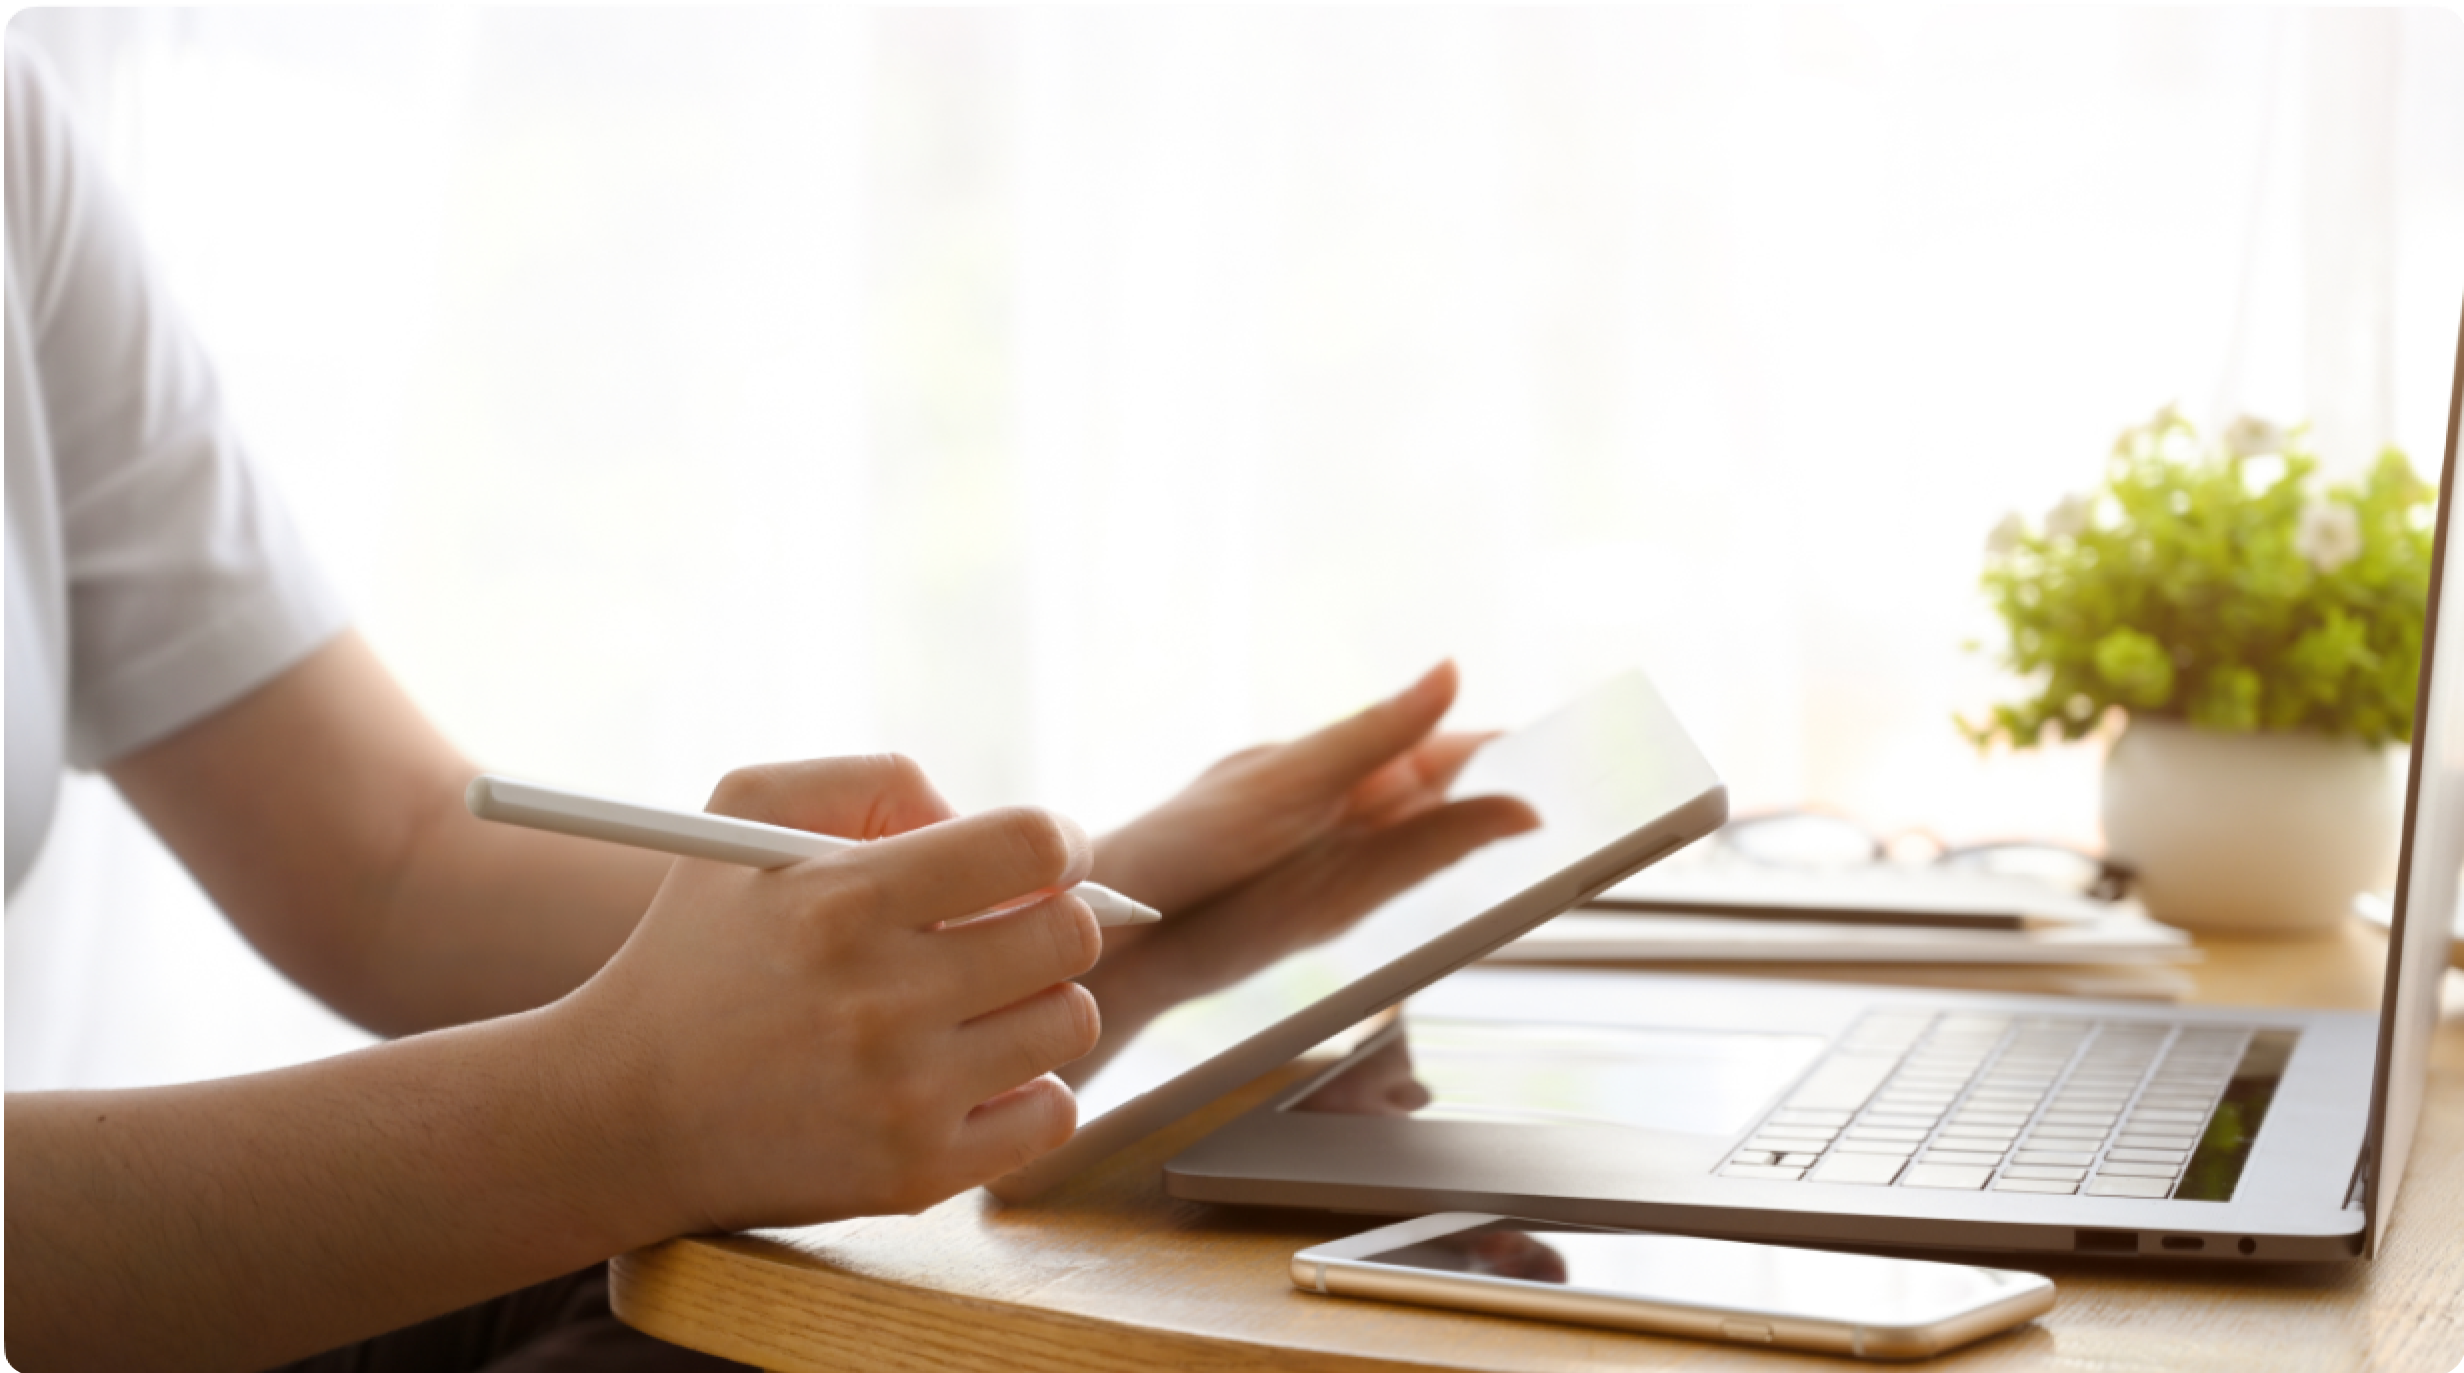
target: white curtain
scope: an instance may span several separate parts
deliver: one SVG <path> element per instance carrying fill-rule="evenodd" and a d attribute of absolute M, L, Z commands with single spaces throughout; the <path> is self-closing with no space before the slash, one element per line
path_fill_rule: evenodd
<path fill-rule="evenodd" d="M 1980 760 L 1950 727 L 2002 686 L 1962 641 L 1990 630 L 1973 585 L 1985 530 L 2094 480 L 2112 433 L 2172 400 L 2200 419 L 2316 416 L 2332 460 L 2353 465 L 2388 440 L 2435 464 L 2464 277 L 2464 24 L 2437 10 L 1902 8 L 617 9 L 29 11 L 10 30 L 54 55 L 224 373 L 241 421 L 396 672 L 474 755 L 507 772 L 690 803 L 730 764 L 888 746 L 917 755 L 960 806 L 1039 800 L 1101 827 L 1168 791 L 1215 754 L 1343 713 L 1450 653 L 1464 664 L 1468 722 L 1511 725 L 1629 662 L 1657 675 L 1747 806 L 1813 802 L 1950 835 L 2094 838 L 2094 748 Z M 358 1041 L 251 957 L 98 783 L 85 782 L 8 923 L 8 1085 L 155 1082 L 278 1063 Z"/>

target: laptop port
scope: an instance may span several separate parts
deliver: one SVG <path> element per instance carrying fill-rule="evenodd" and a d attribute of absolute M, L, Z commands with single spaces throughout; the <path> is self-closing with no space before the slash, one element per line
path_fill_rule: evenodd
<path fill-rule="evenodd" d="M 2194 1251 L 2204 1249 L 2204 1238 L 2196 1236 L 2164 1236 L 2161 1240 L 2162 1247 L 2168 1250 Z"/>
<path fill-rule="evenodd" d="M 2254 1238 L 2244 1237 L 2238 1241 L 2238 1250 L 2242 1255 L 2253 1255 L 2257 1248 L 2257 1243 Z"/>
<path fill-rule="evenodd" d="M 2080 1229 L 2074 1232 L 2074 1251 L 2079 1252 L 2110 1253 L 2136 1253 L 2139 1249 L 2139 1234 L 2132 1231 Z"/>

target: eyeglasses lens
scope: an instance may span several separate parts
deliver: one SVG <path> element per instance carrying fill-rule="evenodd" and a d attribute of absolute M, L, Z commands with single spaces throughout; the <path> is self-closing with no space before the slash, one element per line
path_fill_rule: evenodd
<path fill-rule="evenodd" d="M 1860 825 L 1840 818 L 1816 813 L 1789 813 L 1766 816 L 1751 816 L 1733 821 L 1719 832 L 1721 846 L 1750 861 L 1780 865 L 1814 867 L 1846 866 L 1873 862 L 1882 855 L 1877 839 Z"/>

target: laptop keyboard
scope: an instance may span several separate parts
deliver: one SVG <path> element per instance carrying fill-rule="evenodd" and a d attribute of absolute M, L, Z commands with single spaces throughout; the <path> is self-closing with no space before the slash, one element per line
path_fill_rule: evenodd
<path fill-rule="evenodd" d="M 2250 1041 L 2252 1028 L 2151 1021 L 1890 1011 L 1865 1016 L 1718 1169 L 1720 1176 L 1815 1183 L 2153 1199 L 2171 1197 Z"/>

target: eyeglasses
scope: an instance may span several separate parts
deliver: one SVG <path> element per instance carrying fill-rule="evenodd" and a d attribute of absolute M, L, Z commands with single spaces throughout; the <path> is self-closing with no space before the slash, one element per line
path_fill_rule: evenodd
<path fill-rule="evenodd" d="M 1916 861 L 1961 871 L 2030 878 L 2070 892 L 2108 902 L 2127 896 L 2135 874 L 2126 866 L 2076 847 L 2048 841 L 2014 840 L 1952 845 L 1926 830 L 1911 829 L 1884 836 L 1847 817 L 1816 809 L 1784 809 L 1733 817 L 1713 838 L 1717 850 L 1744 861 L 1771 866 L 1820 869 Z"/>

